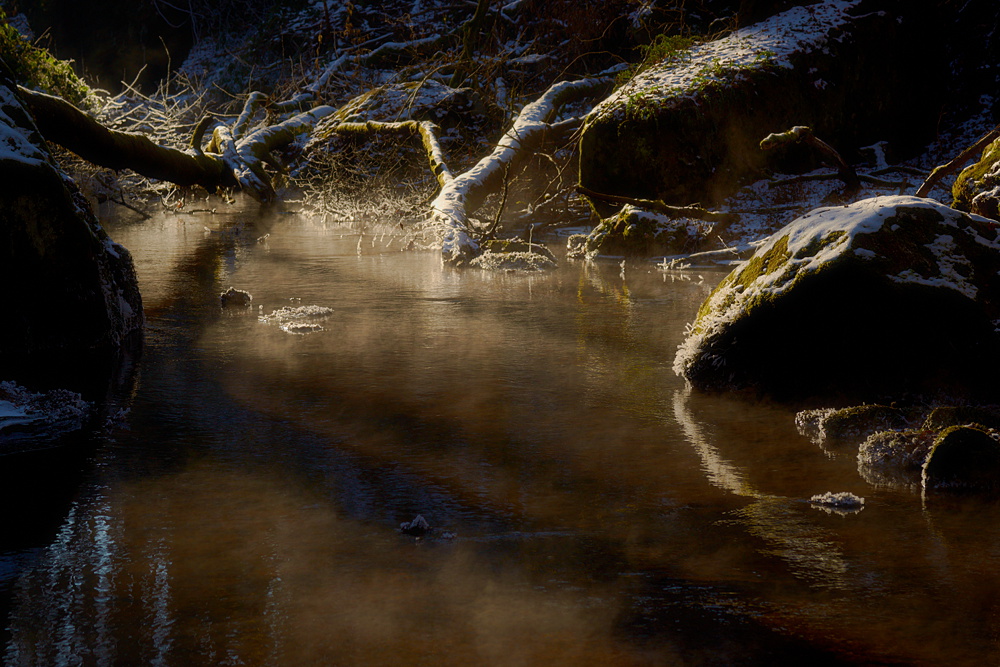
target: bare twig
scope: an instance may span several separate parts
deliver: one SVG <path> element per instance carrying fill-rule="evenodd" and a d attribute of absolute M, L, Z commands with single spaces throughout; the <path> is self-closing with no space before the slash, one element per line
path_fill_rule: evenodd
<path fill-rule="evenodd" d="M 942 178 L 955 171 L 975 155 L 981 151 L 1000 136 L 1000 124 L 949 162 L 934 168 L 923 183 L 914 194 L 919 197 L 927 197 L 932 189 Z"/>
<path fill-rule="evenodd" d="M 593 199 L 597 199 L 612 203 L 629 204 L 639 208 L 664 214 L 673 217 L 684 217 L 704 220 L 710 222 L 732 223 L 740 220 L 739 215 L 734 213 L 723 213 L 712 211 L 696 206 L 676 206 L 667 204 L 661 200 L 654 200 L 642 199 L 596 192 L 583 186 L 577 186 L 577 192 Z"/>
<path fill-rule="evenodd" d="M 840 155 L 837 151 L 814 135 L 813 130 L 806 126 L 796 126 L 785 132 L 770 134 L 760 142 L 760 149 L 768 150 L 791 143 L 802 142 L 816 149 L 823 157 L 828 162 L 838 170 L 838 177 L 844 182 L 847 194 L 852 194 L 860 190 L 860 181 L 855 171 Z"/>

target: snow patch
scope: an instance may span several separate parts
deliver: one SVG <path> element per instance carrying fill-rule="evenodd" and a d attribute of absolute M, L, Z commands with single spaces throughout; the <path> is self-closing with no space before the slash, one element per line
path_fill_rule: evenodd
<path fill-rule="evenodd" d="M 924 277 L 910 268 L 890 278 L 896 282 L 918 284 L 936 287 L 943 287 L 955 290 L 972 300 L 976 300 L 978 289 L 967 280 L 966 275 L 972 275 L 972 266 L 968 259 L 962 256 L 958 251 L 953 237 L 949 235 L 939 235 L 934 242 L 924 245 L 934 253 L 938 266 L 940 276 Z M 960 266 L 965 267 L 964 274 L 956 268 Z"/>
<path fill-rule="evenodd" d="M 11 381 L 2 381 L 0 385 L 0 433 L 6 438 L 13 438 L 12 431 L 21 431 L 28 428 L 28 437 L 35 436 L 51 437 L 54 433 L 80 429 L 91 413 L 92 405 L 75 392 L 59 389 L 38 393 L 33 392 Z"/>

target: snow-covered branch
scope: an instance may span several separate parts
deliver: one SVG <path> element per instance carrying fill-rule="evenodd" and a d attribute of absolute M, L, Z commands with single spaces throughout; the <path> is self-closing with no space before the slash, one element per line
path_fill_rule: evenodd
<path fill-rule="evenodd" d="M 576 100 L 595 97 L 610 87 L 611 79 L 589 78 L 576 81 L 565 81 L 554 84 L 536 101 L 524 107 L 512 126 L 502 137 L 492 152 L 467 171 L 459 175 L 444 186 L 431 205 L 431 219 L 442 227 L 442 251 L 446 262 L 461 264 L 477 254 L 480 248 L 474 237 L 469 215 L 480 207 L 488 195 L 501 187 L 507 174 L 513 173 L 548 137 L 554 131 L 561 135 L 566 128 L 565 121 L 556 126 L 551 123 L 564 105 Z"/>

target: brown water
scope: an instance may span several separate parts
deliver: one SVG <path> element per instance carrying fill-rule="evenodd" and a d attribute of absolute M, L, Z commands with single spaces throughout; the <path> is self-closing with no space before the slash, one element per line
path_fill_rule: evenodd
<path fill-rule="evenodd" d="M 148 315 L 147 343 L 129 413 L 110 433 L 97 436 L 88 457 L 75 463 L 61 501 L 18 507 L 23 525 L 42 526 L 0 554 L 0 591 L 7 608 L 5 665 L 283 665 L 980 664 L 997 662 L 1000 621 L 1000 511 L 995 505 L 926 503 L 908 489 L 874 488 L 860 478 L 851 452 L 830 456 L 795 431 L 791 409 L 692 394 L 669 368 L 686 324 L 722 273 L 663 273 L 650 265 L 564 263 L 556 272 L 532 276 L 447 270 L 434 253 L 400 252 L 401 240 L 390 235 L 363 235 L 289 215 L 266 219 L 237 215 L 163 217 L 137 224 L 109 222 L 109 232 L 135 255 Z M 299 336 L 258 320 L 258 313 L 301 304 L 333 308 L 319 332 Z M 850 516 L 827 514 L 803 501 L 825 491 L 851 491 L 867 499 L 865 510 Z M 252 313 L 222 313 L 217 295 L 231 284 L 254 294 Z M 437 530 L 421 540 L 401 533 L 398 525 L 420 514 Z"/>

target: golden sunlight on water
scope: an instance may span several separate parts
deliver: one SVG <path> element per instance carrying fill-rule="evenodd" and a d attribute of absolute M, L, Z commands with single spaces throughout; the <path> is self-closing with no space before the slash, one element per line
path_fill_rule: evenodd
<path fill-rule="evenodd" d="M 979 663 L 996 649 L 1000 522 L 995 504 L 927 505 L 909 490 L 871 487 L 859 477 L 852 452 L 827 454 L 795 431 L 791 409 L 690 393 L 669 368 L 685 326 L 722 273 L 665 274 L 648 265 L 564 263 L 557 272 L 532 276 L 448 270 L 433 253 L 400 252 L 400 238 L 352 232 L 293 216 L 236 216 L 167 216 L 137 224 L 109 224 L 112 235 L 134 252 L 149 318 L 147 343 L 130 412 L 122 425 L 99 442 L 74 498 L 49 540 L 1 560 L 21 563 L 11 583 L 4 665 L 142 664 L 159 665 L 910 664 Z M 865 510 L 849 517 L 822 513 L 805 501 L 825 491 L 851 491 L 867 499 Z M 307 335 L 285 331 L 274 310 L 315 306 Z M 231 285 L 254 294 L 251 311 L 221 311 L 217 295 Z M 397 528 L 420 514 L 434 529 L 419 540 Z"/>

